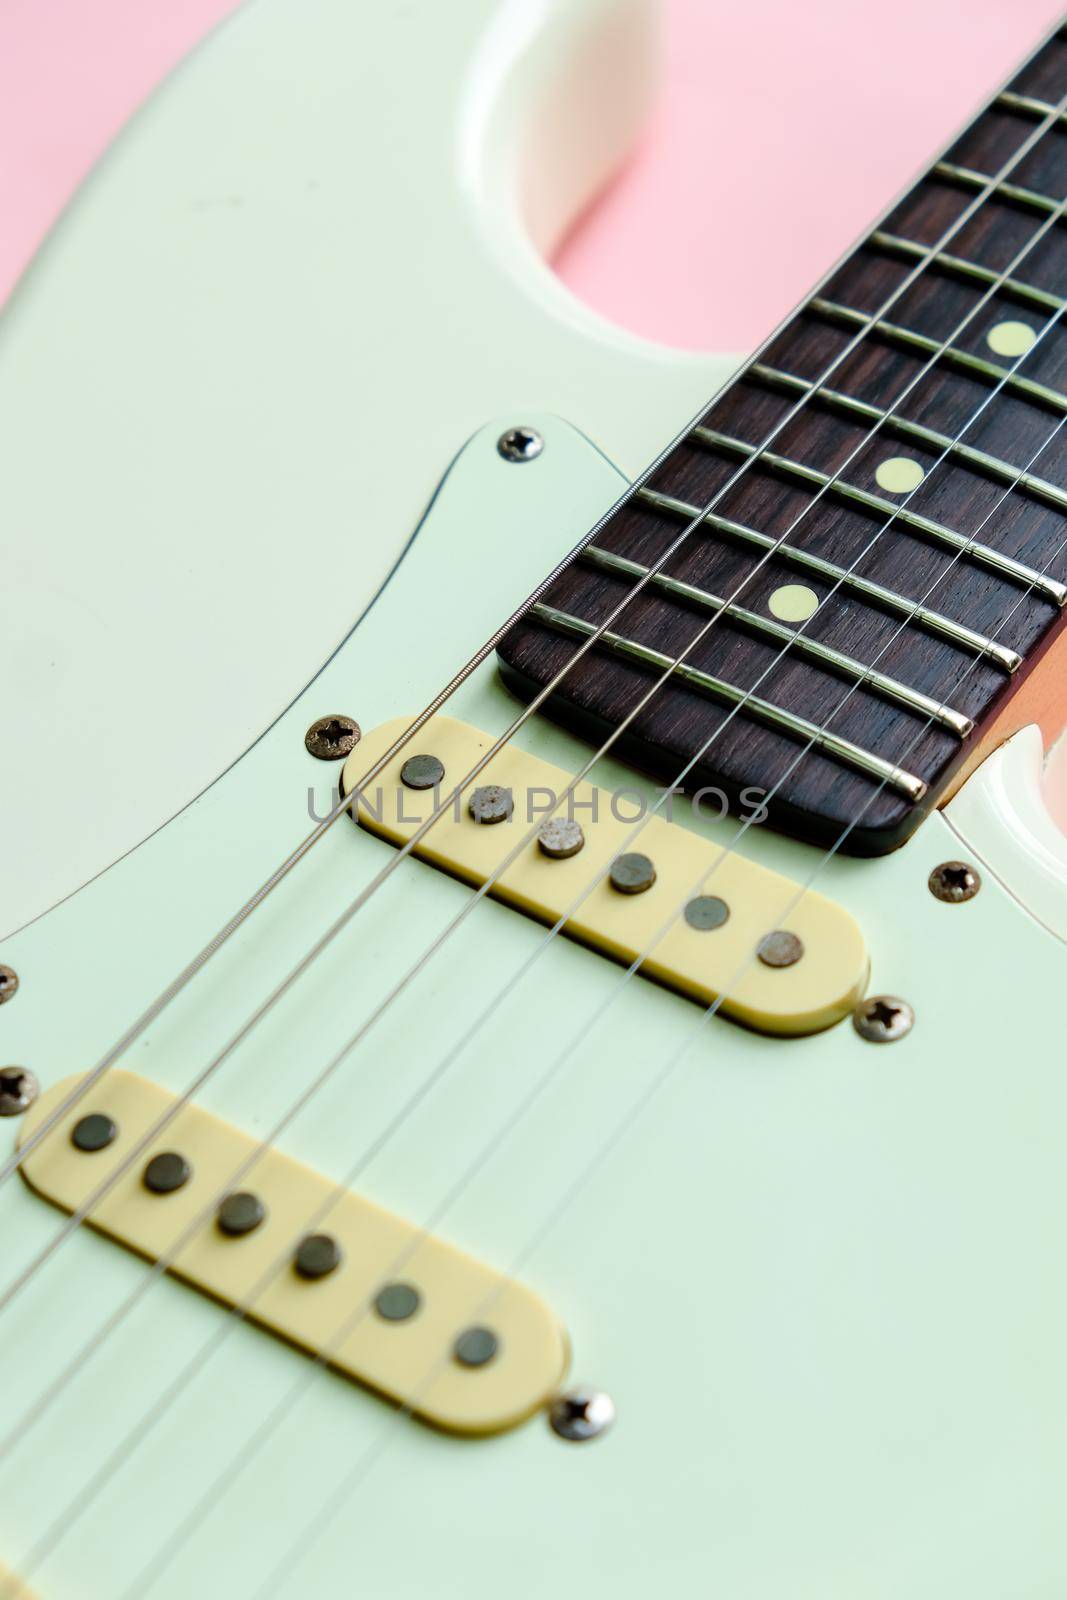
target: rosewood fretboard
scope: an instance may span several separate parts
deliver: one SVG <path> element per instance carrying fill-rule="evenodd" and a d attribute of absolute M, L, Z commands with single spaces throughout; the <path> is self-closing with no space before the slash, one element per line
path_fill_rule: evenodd
<path fill-rule="evenodd" d="M 602 526 L 504 640 L 498 653 L 506 683 L 527 698 L 567 668 L 577 646 L 627 601 L 605 633 L 562 678 L 545 710 L 599 743 L 625 719 L 665 667 L 689 652 L 614 748 L 633 763 L 671 782 L 702 748 L 684 787 L 718 786 L 736 802 L 748 786 L 771 792 L 770 820 L 785 831 L 831 843 L 858 854 L 882 853 L 906 839 L 1062 626 L 1067 580 L 1067 249 L 1064 232 L 1067 191 L 1067 37 L 1061 32 L 1045 46 L 764 349 Z M 818 607 L 800 622 L 789 605 Z"/>

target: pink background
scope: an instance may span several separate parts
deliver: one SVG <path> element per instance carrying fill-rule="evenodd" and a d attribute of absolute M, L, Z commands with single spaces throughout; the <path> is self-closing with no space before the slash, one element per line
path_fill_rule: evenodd
<path fill-rule="evenodd" d="M 891 8 L 849 0 L 664 0 L 668 56 L 661 106 L 629 168 L 583 221 L 561 253 L 558 270 L 580 296 L 636 332 L 679 345 L 744 349 L 756 343 L 1060 14 L 1055 0 L 894 0 Z M 237 6 L 230 0 L 0 0 L 0 300 L 4 297 L 68 195 L 139 101 L 209 28 Z"/>

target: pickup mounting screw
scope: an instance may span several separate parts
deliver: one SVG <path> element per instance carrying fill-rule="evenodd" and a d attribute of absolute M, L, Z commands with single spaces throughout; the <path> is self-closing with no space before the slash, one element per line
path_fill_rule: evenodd
<path fill-rule="evenodd" d="M 34 1074 L 27 1069 L 17 1066 L 0 1067 L 0 1115 L 5 1117 L 19 1115 L 29 1108 L 39 1093 L 39 1084 Z"/>
<path fill-rule="evenodd" d="M 952 860 L 941 864 L 932 871 L 928 880 L 929 889 L 938 900 L 948 903 L 961 903 L 969 900 L 977 894 L 981 885 L 980 875 L 974 867 L 965 862 Z"/>
<path fill-rule="evenodd" d="M 565 1392 L 556 1397 L 549 1409 L 549 1422 L 554 1432 L 563 1439 L 574 1442 L 583 1442 L 598 1436 L 607 1430 L 615 1419 L 615 1407 L 610 1395 L 588 1387 L 580 1387 Z"/>
<path fill-rule="evenodd" d="M 853 1024 L 858 1034 L 866 1040 L 877 1043 L 892 1042 L 908 1034 L 914 1022 L 914 1011 L 906 1001 L 894 996 L 869 996 L 858 1004 L 853 1013 Z"/>
<path fill-rule="evenodd" d="M 513 463 L 523 463 L 534 459 L 541 454 L 544 448 L 544 438 L 534 429 L 524 426 L 517 426 L 506 431 L 499 438 L 497 444 L 498 453 L 506 460 Z"/>
<path fill-rule="evenodd" d="M 17 973 L 8 966 L 0 964 L 0 1005 L 14 998 L 19 986 L 19 979 Z"/>
<path fill-rule="evenodd" d="M 305 735 L 305 746 L 310 754 L 320 760 L 337 760 L 348 755 L 361 738 L 361 730 L 358 723 L 348 716 L 333 715 L 320 718 L 310 726 Z"/>

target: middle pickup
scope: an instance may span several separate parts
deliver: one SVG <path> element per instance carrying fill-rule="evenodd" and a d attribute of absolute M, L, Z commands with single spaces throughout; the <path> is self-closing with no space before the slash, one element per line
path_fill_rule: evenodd
<path fill-rule="evenodd" d="M 364 789 L 363 778 L 405 732 L 408 719 L 397 718 L 365 736 L 345 765 L 342 784 L 361 826 L 399 846 L 407 843 L 439 807 L 444 809 L 411 852 L 502 900 L 549 926 L 562 920 L 566 934 L 697 1001 L 766 1034 L 799 1035 L 820 1031 L 847 1016 L 864 991 L 869 961 L 860 928 L 844 908 L 656 813 L 647 817 L 635 835 L 634 800 L 580 781 L 568 797 L 571 775 L 510 743 L 497 752 L 469 786 L 466 777 L 494 743 L 490 735 L 443 715 L 428 722 Z"/>

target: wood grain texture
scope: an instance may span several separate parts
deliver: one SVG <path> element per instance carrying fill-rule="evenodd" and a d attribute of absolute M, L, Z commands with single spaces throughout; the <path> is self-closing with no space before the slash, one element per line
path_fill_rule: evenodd
<path fill-rule="evenodd" d="M 965 552 L 943 547 L 906 521 L 912 512 L 1067 584 L 1067 511 L 1055 501 L 1067 485 L 1067 330 L 1056 302 L 1067 294 L 1067 248 L 1061 220 L 1000 190 L 977 207 L 943 251 L 989 274 L 1011 269 L 1012 285 L 997 286 L 936 258 L 916 274 L 915 261 L 871 234 L 750 366 L 713 402 L 699 424 L 755 449 L 754 458 L 689 434 L 656 468 L 648 487 L 833 562 L 1019 652 L 1024 663 L 1012 680 L 990 660 L 904 620 L 846 587 L 802 576 L 822 603 L 804 630 L 809 636 L 971 717 L 976 729 L 966 739 L 723 616 L 708 613 L 576 558 L 544 597 L 551 605 L 598 626 L 625 602 L 611 630 L 688 663 L 833 732 L 922 778 L 929 788 L 920 802 L 672 679 L 639 712 L 614 748 L 633 764 L 671 783 L 691 763 L 684 787 L 718 786 L 744 811 L 746 791 L 765 791 L 774 826 L 855 854 L 878 854 L 900 845 L 994 736 L 1019 726 L 1009 707 L 1064 705 L 1046 686 L 1064 617 L 1055 601 Z M 801 575 L 782 550 L 767 557 L 704 521 L 663 561 L 686 521 L 631 496 L 596 536 L 597 545 L 769 616 L 770 595 Z M 545 711 L 598 743 L 625 721 L 655 681 L 655 673 L 595 647 L 568 671 L 575 640 L 527 616 L 510 633 L 498 652 L 504 680 L 523 698 L 564 674 Z M 1067 125 L 994 102 L 945 155 L 946 162 L 988 175 L 1016 159 L 1009 181 L 1061 203 L 1067 193 Z M 841 361 L 856 330 L 821 309 L 824 301 L 871 316 L 899 293 L 880 321 L 1005 369 L 987 341 L 991 328 L 1006 320 L 1024 321 L 1039 337 L 1011 374 L 1043 387 L 1045 395 L 908 347 L 877 323 Z M 930 171 L 879 227 L 913 245 L 931 247 L 974 205 L 975 191 Z M 830 395 L 803 400 L 763 371 L 769 367 L 961 442 L 1001 463 L 998 471 L 852 414 Z M 884 498 L 875 477 L 880 464 L 901 454 L 919 463 L 926 476 L 895 517 L 851 501 L 848 486 Z M 1013 80 L 1016 93 L 1058 102 L 1067 94 L 1067 41 L 1058 35 Z M 769 452 L 836 480 L 822 493 L 761 451 L 773 432 Z M 1052 488 L 1017 481 L 1024 471 Z"/>

